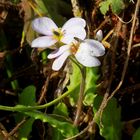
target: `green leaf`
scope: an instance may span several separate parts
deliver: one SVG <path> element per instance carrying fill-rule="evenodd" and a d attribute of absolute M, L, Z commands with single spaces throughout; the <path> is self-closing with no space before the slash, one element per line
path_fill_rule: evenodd
<path fill-rule="evenodd" d="M 63 140 L 64 138 L 65 137 L 61 135 L 63 134 L 59 133 L 61 132 L 59 131 L 55 128 L 52 127 L 52 134 L 53 132 L 52 140 Z"/>
<path fill-rule="evenodd" d="M 112 98 L 109 102 L 105 109 L 104 110 L 102 116 L 102 120 L 103 128 L 100 124 L 100 118 L 99 118 L 96 120 L 95 120 L 98 125 L 100 130 L 100 134 L 107 140 L 120 140 L 121 138 L 121 131 L 122 127 L 121 118 L 121 108 L 119 107 L 118 106 L 117 102 L 115 98 Z M 103 98 L 100 96 L 96 96 L 95 100 L 94 98 L 93 112 L 96 113 L 98 110 L 100 105 Z"/>
<path fill-rule="evenodd" d="M 25 106 L 29 105 L 31 106 L 36 105 L 36 101 L 35 96 L 36 89 L 35 86 L 31 85 L 27 87 L 23 89 L 23 90 L 19 97 L 19 104 L 21 104 L 16 106 L 19 107 L 17 106 L 21 107 L 23 105 L 27 105 Z M 34 120 L 35 119 L 31 118 L 29 119 L 20 127 L 19 132 L 19 137 L 20 139 L 25 138 L 25 139 L 28 138 L 29 135 L 32 130 L 32 125 L 34 121 Z M 21 121 L 22 119 L 26 117 L 27 116 L 21 113 L 17 113 L 15 116 L 15 118 L 17 123 Z"/>
<path fill-rule="evenodd" d="M 124 5 L 123 0 L 107 0 L 100 2 L 100 4 L 99 5 L 101 13 L 104 15 L 109 11 L 109 7 L 111 7 L 113 13 L 118 14 L 122 11 L 123 8 L 124 10 Z"/>
<path fill-rule="evenodd" d="M 58 104 L 55 108 L 53 112 L 55 114 L 61 115 L 67 117 L 68 117 L 69 113 L 68 112 L 67 106 L 62 102 Z"/>
<path fill-rule="evenodd" d="M 33 85 L 29 85 L 31 86 L 26 87 L 22 92 L 19 97 L 19 104 L 23 105 L 27 105 L 25 106 L 29 105 L 32 106 L 36 104 L 35 94 L 36 90 L 36 89 Z"/>
<path fill-rule="evenodd" d="M 66 92 L 70 92 L 70 97 L 69 95 L 70 99 L 69 97 L 71 105 L 74 106 L 77 101 L 79 93 L 80 87 L 81 77 L 81 73 L 78 67 L 75 63 L 72 63 L 72 74 L 70 74 L 70 83 L 67 87 L 68 91 Z"/>
<path fill-rule="evenodd" d="M 133 135 L 133 136 L 132 140 L 139 140 L 140 138 L 140 126 Z"/>
<path fill-rule="evenodd" d="M 72 136 L 77 134 L 78 133 L 78 129 L 74 126 L 72 126 L 74 125 L 68 122 L 60 121 L 59 121 L 56 119 L 52 117 L 42 113 L 43 112 L 35 111 L 32 111 L 28 112 L 21 112 L 29 116 L 34 118 L 35 119 L 39 119 L 43 121 L 43 122 L 47 122 L 53 127 L 57 129 L 64 137 L 69 138 L 67 137 L 72 137 Z"/>
<path fill-rule="evenodd" d="M 84 101 L 83 102 L 85 106 L 92 106 L 95 98 L 97 95 L 93 93 L 87 93 L 85 96 Z"/>
<path fill-rule="evenodd" d="M 98 68 L 86 68 L 86 76 L 87 74 L 86 78 L 86 82 L 85 93 L 85 97 L 83 103 L 87 106 L 92 106 L 94 99 L 96 96 L 95 92 L 96 90 L 96 82 L 98 78 L 97 72 L 98 70 Z"/>
<path fill-rule="evenodd" d="M 113 13 L 118 14 L 121 12 L 124 7 L 124 4 L 122 0 L 112 0 L 111 6 Z"/>
<path fill-rule="evenodd" d="M 21 127 L 20 125 L 18 138 L 22 140 L 23 139 L 27 139 L 32 129 L 33 121 L 34 123 L 34 118 L 29 118 Z"/>
<path fill-rule="evenodd" d="M 29 140 L 26 138 L 22 138 L 19 140 Z"/>
<path fill-rule="evenodd" d="M 109 0 L 105 1 L 103 1 L 99 4 L 101 13 L 104 15 L 106 14 L 109 9 L 109 5 L 111 4 L 111 1 Z"/>
<path fill-rule="evenodd" d="M 86 68 L 86 82 L 85 91 L 85 95 L 84 95 L 85 97 L 83 101 L 84 105 L 89 106 L 91 106 L 93 103 L 93 101 L 95 97 L 96 86 L 96 82 L 98 78 L 98 73 L 97 75 L 98 68 Z M 71 92 L 70 95 L 70 102 L 73 107 L 77 101 L 77 100 L 79 96 L 80 87 L 81 79 L 81 72 L 78 66 L 74 63 L 72 63 L 72 69 L 73 67 L 72 71 L 73 70 L 71 75 L 70 76 L 70 82 L 69 86 L 67 86 L 68 91 Z"/>
<path fill-rule="evenodd" d="M 53 112 L 54 116 L 55 114 L 60 115 L 55 117 L 55 118 L 61 121 L 65 121 L 65 116 L 66 118 L 70 116 L 67 115 L 69 115 L 67 107 L 63 102 L 61 102 L 56 106 L 55 107 Z M 64 136 L 62 136 L 61 132 L 56 129 L 57 128 L 52 128 L 52 132 L 53 134 L 52 140 L 60 140 L 64 139 Z"/>

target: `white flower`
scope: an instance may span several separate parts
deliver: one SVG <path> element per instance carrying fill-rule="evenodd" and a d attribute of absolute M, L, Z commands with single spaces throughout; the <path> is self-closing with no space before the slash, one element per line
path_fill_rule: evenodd
<path fill-rule="evenodd" d="M 72 18 L 67 21 L 63 26 L 62 28 L 58 28 L 56 24 L 49 18 L 45 17 L 35 19 L 32 23 L 32 26 L 35 31 L 44 36 L 39 37 L 32 41 L 32 42 L 31 46 L 35 48 L 49 48 L 57 42 L 59 41 L 65 43 L 63 44 L 68 44 L 72 42 L 74 38 L 75 37 L 76 37 L 83 40 L 86 36 L 86 32 L 84 28 L 86 25 L 86 23 L 84 19 L 80 18 Z"/>
<path fill-rule="evenodd" d="M 103 37 L 103 33 L 102 30 L 98 30 L 96 34 L 95 39 L 99 40 L 97 41 L 102 41 Z"/>
<path fill-rule="evenodd" d="M 47 58 L 51 59 L 55 58 L 54 63 L 53 61 L 52 69 L 56 71 L 60 69 L 63 65 L 65 61 L 70 55 L 74 55 L 78 62 L 87 67 L 95 67 L 100 65 L 100 61 L 95 57 L 97 57 L 101 56 L 105 54 L 105 49 L 103 45 L 98 41 L 91 39 L 87 39 L 81 42 L 75 41 L 73 43 L 66 45 L 65 45 L 61 47 L 57 50 L 56 50 L 47 56 L 49 57 Z"/>

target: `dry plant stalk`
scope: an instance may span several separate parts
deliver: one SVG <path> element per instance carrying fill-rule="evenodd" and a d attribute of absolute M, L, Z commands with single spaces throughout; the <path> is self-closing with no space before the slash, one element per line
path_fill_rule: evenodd
<path fill-rule="evenodd" d="M 109 93 L 110 89 L 107 89 L 107 90 L 104 96 L 103 100 L 99 109 L 97 113 L 100 115 L 95 115 L 97 116 L 95 117 L 100 116 L 100 120 L 102 116 L 102 114 L 104 110 L 111 98 L 115 95 L 122 85 L 125 77 L 126 72 L 128 65 L 128 63 L 129 59 L 132 46 L 133 35 L 134 33 L 134 29 L 136 22 L 137 16 L 139 12 L 139 10 L 140 0 L 138 0 L 136 6 L 134 15 L 131 29 L 130 34 L 130 36 L 128 45 L 127 54 L 123 69 L 121 79 L 118 85 L 115 89 L 111 94 L 109 97 Z"/>
<path fill-rule="evenodd" d="M 71 2 L 73 10 L 73 15 L 76 17 L 82 17 L 82 10 L 80 8 L 78 0 L 71 0 Z"/>
<path fill-rule="evenodd" d="M 91 123 L 83 130 L 78 134 L 70 138 L 64 139 L 67 140 L 71 140 L 80 136 L 86 132 L 91 126 L 93 126 L 94 123 L 95 125 L 95 120 L 96 118 L 100 118 L 101 121 L 102 114 L 104 110 L 111 98 L 115 95 L 122 85 L 125 77 L 126 71 L 127 69 L 130 56 L 130 53 L 131 51 L 133 38 L 134 30 L 136 24 L 136 20 L 139 12 L 140 0 L 138 0 L 136 4 L 135 12 L 133 17 L 132 20 L 132 24 L 130 34 L 128 45 L 127 54 L 123 69 L 121 79 L 119 83 L 115 89 L 111 94 L 109 97 L 110 88 L 112 81 L 112 77 L 110 80 L 109 87 L 107 89 L 105 95 L 104 93 L 104 97 L 98 111 L 97 112 L 94 117 Z M 118 25 L 119 27 L 117 31 L 118 34 L 121 28 L 121 23 L 123 22 L 119 21 Z M 100 124 L 101 126 L 103 125 L 101 124 Z M 112 74 L 113 76 L 113 73 Z"/>

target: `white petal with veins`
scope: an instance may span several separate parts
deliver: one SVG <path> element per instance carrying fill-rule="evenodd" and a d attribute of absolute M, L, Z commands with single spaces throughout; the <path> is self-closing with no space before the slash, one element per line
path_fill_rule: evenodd
<path fill-rule="evenodd" d="M 80 27 L 76 27 L 70 28 L 67 30 L 66 31 L 64 35 L 61 40 L 62 42 L 67 44 L 71 43 L 74 39 L 74 37 L 76 37 L 82 40 L 84 40 L 86 36 L 86 32 L 84 28 L 79 26 Z"/>
<path fill-rule="evenodd" d="M 84 28 L 86 25 L 86 23 L 84 19 L 80 18 L 77 17 L 76 19 L 76 17 L 74 18 L 69 19 L 64 25 L 63 24 L 62 31 L 69 29 L 67 28 L 72 28 L 78 26 L 79 27 L 80 26 Z"/>
<path fill-rule="evenodd" d="M 48 57 L 50 59 L 56 58 L 57 57 L 64 53 L 65 51 L 69 51 L 70 47 L 69 45 L 65 45 L 63 46 L 49 54 Z"/>
<path fill-rule="evenodd" d="M 93 67 L 101 65 L 100 64 L 100 62 L 97 58 L 90 55 L 90 50 L 89 52 L 88 48 L 85 48 L 87 47 L 83 45 L 82 47 L 80 44 L 80 47 L 75 55 L 76 58 L 78 62 L 87 67 Z"/>
<path fill-rule="evenodd" d="M 100 66 L 101 63 L 100 62 L 96 57 L 94 57 L 83 55 L 82 57 L 80 56 L 79 58 L 77 54 L 76 58 L 78 61 L 80 63 L 84 66 L 89 67 L 93 67 Z"/>
<path fill-rule="evenodd" d="M 52 30 L 54 29 L 58 29 L 57 25 L 53 22 L 54 21 L 49 18 L 45 17 L 41 17 L 36 19 L 32 22 L 32 28 L 37 32 L 44 35 L 53 35 Z"/>
<path fill-rule="evenodd" d="M 101 56 L 105 54 L 105 49 L 103 45 L 101 45 L 103 44 L 98 41 L 91 39 L 87 39 L 82 43 L 80 44 L 83 45 L 87 48 L 89 49 L 90 53 L 90 55 L 94 56 L 98 56 L 96 57 Z"/>
<path fill-rule="evenodd" d="M 33 40 L 31 44 L 31 47 L 36 48 L 42 48 L 49 47 L 53 45 L 58 41 L 51 38 L 53 37 L 45 36 L 41 36 L 43 37 L 39 37 Z"/>
<path fill-rule="evenodd" d="M 52 67 L 53 70 L 58 71 L 63 65 L 65 61 L 70 54 L 70 53 L 71 52 L 67 51 L 65 52 L 57 58 L 54 60 Z"/>

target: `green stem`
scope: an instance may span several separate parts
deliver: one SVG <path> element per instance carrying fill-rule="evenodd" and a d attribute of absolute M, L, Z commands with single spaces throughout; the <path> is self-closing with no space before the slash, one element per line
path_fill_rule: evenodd
<path fill-rule="evenodd" d="M 74 123 L 75 126 L 77 126 L 79 122 L 82 108 L 83 104 L 84 93 L 85 89 L 85 84 L 86 74 L 86 70 L 84 66 L 81 70 L 80 68 L 81 71 L 82 79 L 80 86 L 80 91 L 78 100 L 77 105 L 77 109 L 75 118 Z"/>
<path fill-rule="evenodd" d="M 0 110 L 11 111 L 16 111 L 20 112 L 24 111 L 28 111 L 40 109 L 46 108 L 53 105 L 57 103 L 61 100 L 67 96 L 72 92 L 68 91 L 66 92 L 57 98 L 50 102 L 43 105 L 33 106 L 27 106 L 21 105 L 17 105 L 13 107 L 0 105 Z"/>
<path fill-rule="evenodd" d="M 77 62 L 74 58 L 70 56 L 71 57 L 69 57 L 72 62 L 75 63 L 80 70 L 82 74 L 82 66 L 79 64 Z"/>

